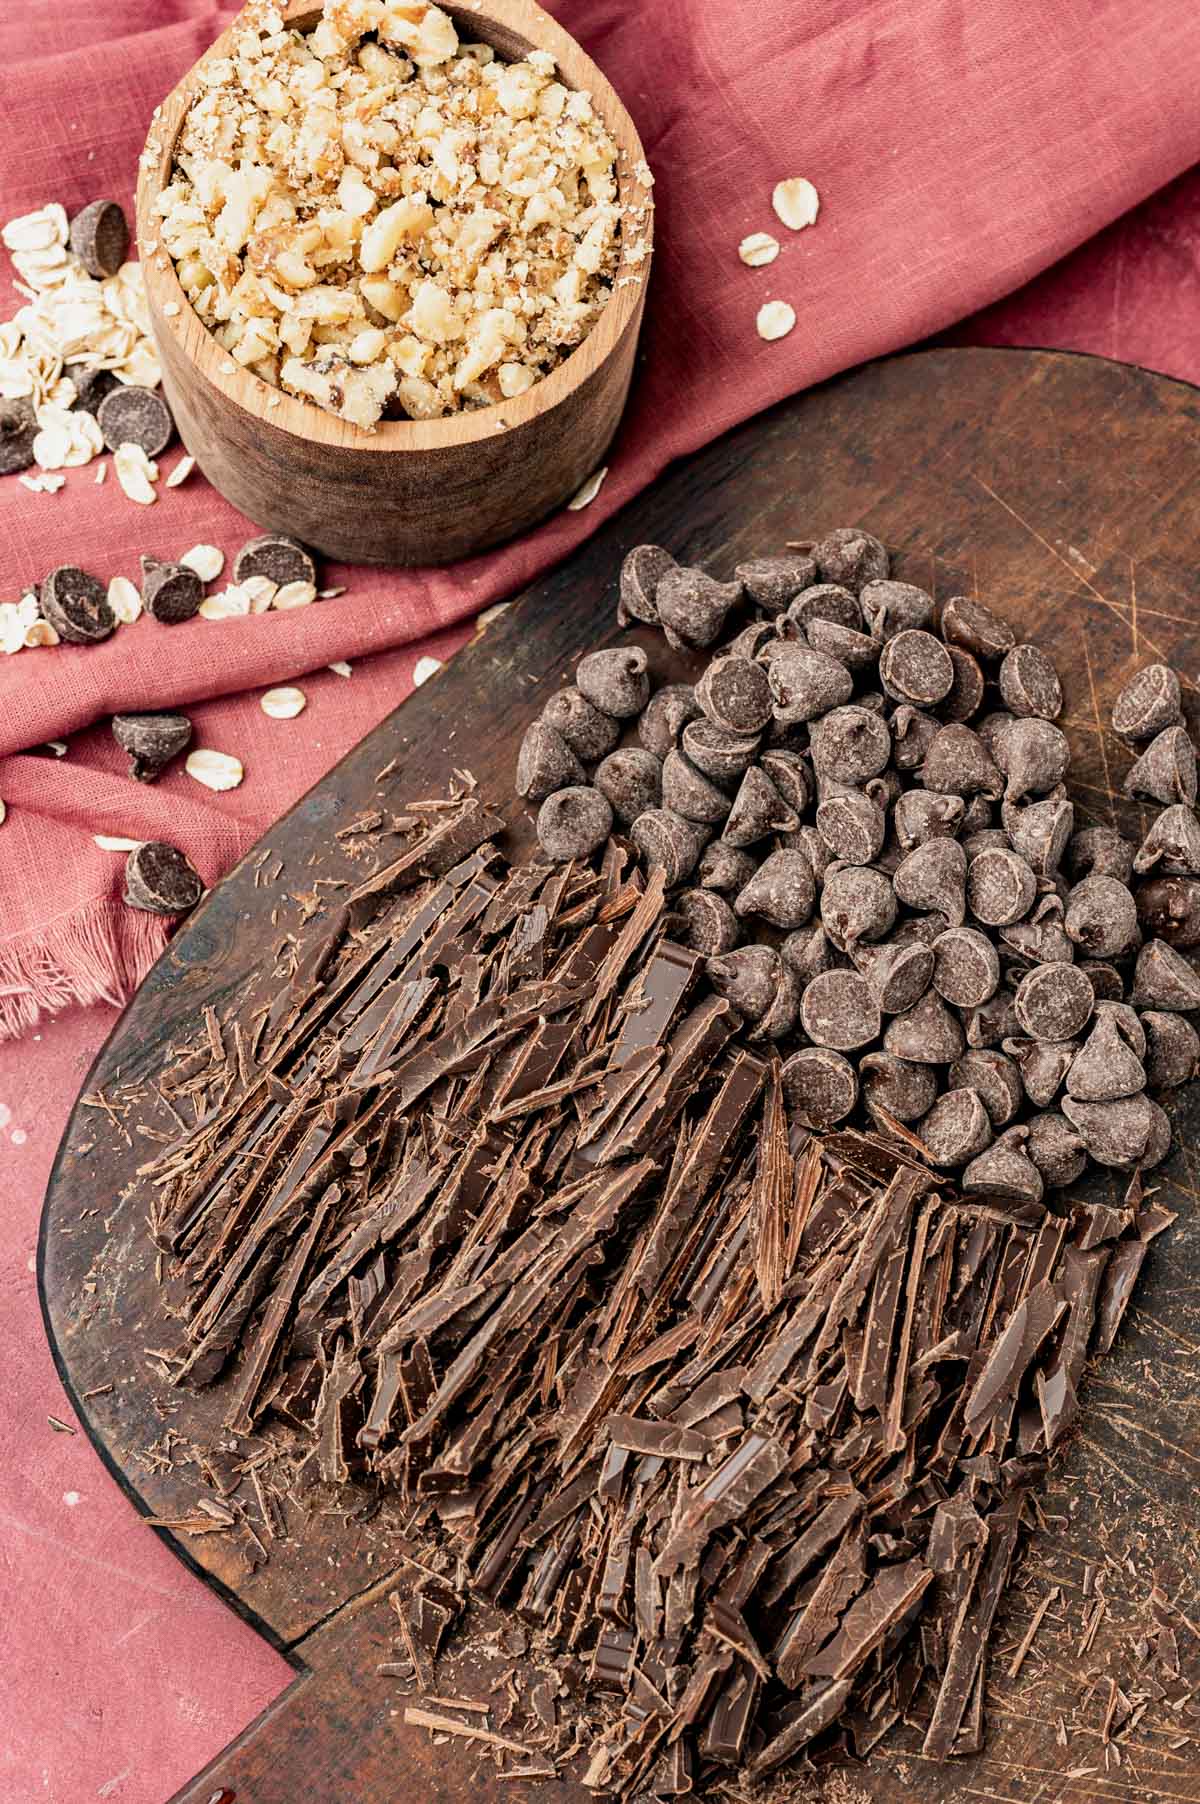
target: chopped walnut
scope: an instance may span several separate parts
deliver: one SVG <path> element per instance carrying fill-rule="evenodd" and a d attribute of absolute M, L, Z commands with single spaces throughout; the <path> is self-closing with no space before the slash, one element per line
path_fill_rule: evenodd
<path fill-rule="evenodd" d="M 235 24 L 233 54 L 205 59 L 178 143 L 171 180 L 158 199 L 162 239 L 193 308 L 237 365 L 364 428 L 385 416 L 428 419 L 513 398 L 551 371 L 591 330 L 611 295 L 620 255 L 621 217 L 614 142 L 585 94 L 566 89 L 545 51 L 508 64 L 487 45 L 462 43 L 450 15 L 423 0 L 326 0 L 320 21 L 307 36 L 285 29 L 273 5 L 253 0 Z M 644 211 L 630 223 L 644 231 Z"/>

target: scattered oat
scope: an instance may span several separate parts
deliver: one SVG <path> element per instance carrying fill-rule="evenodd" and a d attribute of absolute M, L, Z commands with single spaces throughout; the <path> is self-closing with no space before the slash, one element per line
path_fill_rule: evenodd
<path fill-rule="evenodd" d="M 512 604 L 508 602 L 502 602 L 493 605 L 480 613 L 477 617 L 476 624 L 477 630 L 484 631 L 505 613 Z"/>
<path fill-rule="evenodd" d="M 344 678 L 349 678 L 352 674 L 352 667 L 346 660 L 337 660 L 326 667 L 329 671 Z"/>
<path fill-rule="evenodd" d="M 796 313 L 789 303 L 781 301 L 772 301 L 763 305 L 758 311 L 756 323 L 759 336 L 766 341 L 773 341 L 783 338 L 792 331 L 796 323 Z"/>
<path fill-rule="evenodd" d="M 66 742 L 59 740 L 51 740 L 45 743 L 47 747 L 56 758 L 61 758 L 67 755 L 68 748 Z"/>
<path fill-rule="evenodd" d="M 429 656 L 424 656 L 416 661 L 413 673 L 413 682 L 415 687 L 421 686 L 431 677 L 443 668 L 442 661 Z"/>
<path fill-rule="evenodd" d="M 137 587 L 128 577 L 118 575 L 112 578 L 108 584 L 107 603 L 120 624 L 131 624 L 139 618 L 143 610 L 142 598 Z"/>
<path fill-rule="evenodd" d="M 317 591 L 313 583 L 305 581 L 295 581 L 276 588 L 269 606 L 276 611 L 287 611 L 309 605 L 317 599 Z"/>
<path fill-rule="evenodd" d="M 185 455 L 177 463 L 165 481 L 165 488 L 175 488 L 181 485 L 193 471 L 196 461 L 192 455 Z"/>
<path fill-rule="evenodd" d="M 209 749 L 198 749 L 191 752 L 186 759 L 185 770 L 195 780 L 211 790 L 219 792 L 235 788 L 241 784 L 244 776 L 243 766 L 237 758 L 229 754 Z"/>
<path fill-rule="evenodd" d="M 590 476 L 575 495 L 567 504 L 567 511 L 580 511 L 588 506 L 597 496 L 608 474 L 608 466 L 603 466 Z"/>
<path fill-rule="evenodd" d="M 33 648 L 55 646 L 60 643 L 59 634 L 49 622 L 43 619 L 39 619 L 30 623 L 25 629 L 23 643 L 25 648 Z"/>
<path fill-rule="evenodd" d="M 318 590 L 318 597 L 321 599 L 334 599 L 346 593 L 346 585 L 337 585 Z"/>
<path fill-rule="evenodd" d="M 307 699 L 303 691 L 297 687 L 285 686 L 272 689 L 264 693 L 260 700 L 262 711 L 270 718 L 282 720 L 293 719 L 303 711 L 307 704 Z"/>
<path fill-rule="evenodd" d="M 208 620 L 222 620 L 250 615 L 251 601 L 244 585 L 229 585 L 226 589 L 204 599 L 198 610 L 199 617 Z"/>
<path fill-rule="evenodd" d="M 7 806 L 4 801 L 0 798 L 0 825 L 4 824 L 7 814 Z"/>
<path fill-rule="evenodd" d="M 94 843 L 102 850 L 112 852 L 127 853 L 138 849 L 144 842 L 138 839 L 104 835 L 93 835 Z"/>
<path fill-rule="evenodd" d="M 225 562 L 225 554 L 216 546 L 201 543 L 184 553 L 178 562 L 194 571 L 206 585 L 215 580 L 222 572 Z"/>
<path fill-rule="evenodd" d="M 774 237 L 767 233 L 759 232 L 745 237 L 739 245 L 738 252 L 741 261 L 747 266 L 756 268 L 768 265 L 776 259 L 780 252 L 780 245 Z"/>
<path fill-rule="evenodd" d="M 245 579 L 240 586 L 242 593 L 248 598 L 250 614 L 260 614 L 269 610 L 279 590 L 279 584 L 267 576 L 255 574 Z"/>
<path fill-rule="evenodd" d="M 19 475 L 17 480 L 32 493 L 57 494 L 65 484 L 65 478 L 60 474 L 48 473 L 35 476 L 26 472 Z"/>
<path fill-rule="evenodd" d="M 818 215 L 820 204 L 818 192 L 812 183 L 804 178 L 792 178 L 779 182 L 775 187 L 772 197 L 772 205 L 778 217 L 790 230 L 799 231 L 814 224 Z"/>
<path fill-rule="evenodd" d="M 113 464 L 122 489 L 131 500 L 143 505 L 153 504 L 157 498 L 154 487 L 158 472 L 158 464 L 148 458 L 141 446 L 132 442 L 128 442 L 121 445 L 113 455 Z"/>
<path fill-rule="evenodd" d="M 178 316 L 181 312 L 181 307 L 179 303 L 172 301 L 163 304 L 161 311 L 165 317 L 173 318 Z"/>
<path fill-rule="evenodd" d="M 94 479 L 96 485 L 102 485 L 106 479 L 107 475 L 107 462 L 102 461 L 97 464 Z"/>

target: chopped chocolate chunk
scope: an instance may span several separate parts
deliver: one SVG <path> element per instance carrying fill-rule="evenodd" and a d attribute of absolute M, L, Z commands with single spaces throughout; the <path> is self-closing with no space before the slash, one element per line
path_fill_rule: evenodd
<path fill-rule="evenodd" d="M 142 911 L 166 915 L 175 915 L 187 912 L 198 902 L 203 892 L 202 880 L 184 854 L 165 842 L 146 841 L 128 855 L 125 872 L 126 891 L 125 900 L 128 905 Z"/>
<path fill-rule="evenodd" d="M 126 714 L 114 716 L 111 723 L 113 735 L 117 743 L 130 757 L 130 775 L 142 782 L 153 782 L 174 758 L 182 754 L 191 743 L 193 731 L 190 719 L 182 713 L 161 713 L 157 714 Z"/>

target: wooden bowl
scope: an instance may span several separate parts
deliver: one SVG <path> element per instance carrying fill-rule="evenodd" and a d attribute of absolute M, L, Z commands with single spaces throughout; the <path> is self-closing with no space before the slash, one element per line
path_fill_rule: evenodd
<path fill-rule="evenodd" d="M 216 489 L 260 527 L 286 532 L 335 559 L 383 564 L 437 564 L 461 558 L 514 537 L 562 505 L 599 465 L 616 429 L 629 392 L 650 259 L 631 264 L 627 232 L 612 296 L 586 340 L 543 380 L 512 401 L 432 421 L 385 422 L 369 433 L 269 385 L 233 362 L 192 310 L 169 258 L 158 246 L 157 197 L 169 179 L 175 143 L 194 91 L 194 68 L 165 100 L 151 127 L 137 192 L 137 228 L 152 330 L 162 364 L 164 389 L 185 444 Z M 642 147 L 631 119 L 595 63 L 534 0 L 484 0 L 485 10 L 447 0 L 445 6 L 466 41 L 486 41 L 508 60 L 542 48 L 554 57 L 564 85 L 586 90 L 618 147 L 618 186 L 623 212 L 646 209 L 637 237 L 651 242 L 652 220 Z M 288 23 L 306 30 L 320 15 L 312 0 L 294 0 L 281 9 Z M 208 54 L 222 54 L 231 35 L 227 31 Z"/>

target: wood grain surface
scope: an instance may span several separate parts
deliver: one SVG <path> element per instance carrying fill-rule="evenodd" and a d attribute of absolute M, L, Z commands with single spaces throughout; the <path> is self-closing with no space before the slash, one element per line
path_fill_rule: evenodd
<path fill-rule="evenodd" d="M 143 1196 L 125 1189 L 165 1118 L 128 1099 L 160 1070 L 169 1048 L 194 1036 L 205 1003 L 223 1012 L 264 965 L 279 928 L 301 929 L 302 894 L 327 907 L 339 879 L 360 879 L 386 851 L 356 854 L 333 834 L 360 810 L 441 791 L 454 767 L 473 769 L 485 798 L 508 816 L 516 845 L 529 844 L 528 814 L 509 798 L 519 735 L 584 650 L 613 637 L 617 564 L 629 545 L 651 539 L 724 577 L 738 560 L 845 523 L 862 523 L 896 549 L 899 574 L 946 595 L 966 583 L 1054 655 L 1064 679 L 1077 808 L 1085 823 L 1127 818 L 1116 796 L 1129 758 L 1106 724 L 1113 694 L 1138 664 L 1162 656 L 1184 672 L 1186 705 L 1195 725 L 1200 622 L 1194 597 L 1200 556 L 1200 397 L 1192 388 L 1102 360 L 1052 353 L 957 349 L 904 356 L 863 369 L 781 407 L 680 466 L 500 618 L 336 768 L 202 904 L 150 976 L 99 1057 L 63 1141 L 44 1216 L 39 1269 L 47 1324 L 63 1376 L 97 1446 L 139 1509 L 157 1519 L 189 1518 L 204 1488 L 185 1448 L 220 1436 L 220 1396 L 172 1390 L 148 1350 L 171 1338 L 158 1304 Z M 1112 1683 L 1135 1696 L 1151 1668 L 1138 1644 L 1156 1580 L 1195 1630 L 1183 1647 L 1185 1672 L 1200 1660 L 1200 1369 L 1200 1234 L 1195 1139 L 1200 1103 L 1194 1090 L 1168 1100 L 1179 1139 L 1160 1190 L 1179 1223 L 1153 1244 L 1138 1295 L 1113 1353 L 1088 1379 L 1079 1429 L 1039 1496 L 1039 1513 L 993 1646 L 984 1754 L 940 1768 L 922 1761 L 909 1730 L 836 1779 L 795 1779 L 786 1796 L 884 1804 L 1186 1804 L 1200 1798 L 1197 1706 L 1153 1699 L 1112 1750 L 1101 1738 Z M 362 1494 L 348 1509 L 296 1499 L 267 1563 L 252 1568 L 228 1535 L 171 1536 L 171 1545 L 298 1665 L 296 1683 L 181 1795 L 186 1802 L 370 1804 L 419 1798 L 438 1804 L 580 1804 L 587 1794 L 565 1783 L 507 1784 L 466 1744 L 433 1745 L 423 1731 L 404 1727 L 401 1689 L 375 1672 L 395 1629 L 386 1594 L 405 1585 L 404 1547 L 394 1506 Z M 448 1687 L 485 1699 L 496 1668 L 451 1661 Z M 1012 1652 L 1049 1596 L 1034 1644 L 1015 1680 L 1007 1676 Z M 656 636 L 646 639 L 657 675 L 682 673 Z"/>
<path fill-rule="evenodd" d="M 485 41 L 510 60 L 539 47 L 553 55 L 565 86 L 586 91 L 617 144 L 619 197 L 625 212 L 646 209 L 644 227 L 626 233 L 612 297 L 588 338 L 546 378 L 509 402 L 432 421 L 386 422 L 370 433 L 269 385 L 233 361 L 194 313 L 159 242 L 158 196 L 169 180 L 175 141 L 196 86 L 193 69 L 166 98 L 151 128 L 136 195 L 137 231 L 151 322 L 163 369 L 163 385 L 185 444 L 216 489 L 258 525 L 292 534 L 334 558 L 357 563 L 437 564 L 465 557 L 525 531 L 569 498 L 600 463 L 619 422 L 630 384 L 651 262 L 631 259 L 632 242 L 654 237 L 650 192 L 640 173 L 645 155 L 632 121 L 609 82 L 578 44 L 533 0 L 489 0 L 480 5 L 446 3 L 464 41 Z M 320 15 L 312 0 L 293 0 L 281 9 L 288 23 L 307 29 Z M 218 56 L 229 43 L 232 27 L 212 47 Z"/>

